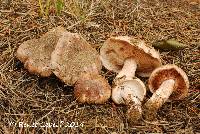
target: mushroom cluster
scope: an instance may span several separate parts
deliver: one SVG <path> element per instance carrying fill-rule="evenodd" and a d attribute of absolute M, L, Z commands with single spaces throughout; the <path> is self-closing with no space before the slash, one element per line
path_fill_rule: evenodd
<path fill-rule="evenodd" d="M 103 103 L 109 99 L 111 94 L 111 89 L 107 81 L 100 75 L 99 75 L 102 67 L 100 59 L 98 54 L 96 50 L 89 44 L 88 44 L 86 40 L 79 35 L 75 33 L 73 33 L 65 32 L 61 38 L 59 39 L 54 51 L 52 52 L 51 59 L 52 69 L 54 74 L 68 85 L 75 85 L 74 92 L 75 96 L 79 102 L 86 103 L 96 103 L 100 104 Z"/>
<path fill-rule="evenodd" d="M 75 89 L 74 92 L 75 96 L 79 102 L 86 103 L 94 103 L 101 104 L 105 102 L 110 98 L 111 94 L 111 88 L 106 79 L 100 75 L 99 76 L 102 66 L 101 62 L 97 51 L 83 38 L 79 34 L 67 32 L 63 27 L 58 27 L 51 30 L 38 39 L 29 40 L 21 44 L 18 49 L 16 55 L 19 60 L 24 63 L 24 67 L 28 69 L 29 72 L 40 75 L 44 77 L 48 77 L 53 73 L 59 78 L 67 85 L 75 85 Z"/>
<path fill-rule="evenodd" d="M 178 100 L 182 99 L 187 96 L 189 86 L 189 82 L 187 76 L 184 71 L 175 65 L 161 65 L 161 60 L 159 54 L 155 49 L 150 46 L 146 45 L 144 41 L 139 40 L 132 37 L 125 36 L 121 36 L 117 37 L 113 37 L 106 40 L 102 47 L 100 51 L 100 57 L 103 64 L 108 70 L 118 73 L 113 82 L 112 91 L 112 100 L 117 104 L 123 104 L 127 106 L 127 117 L 129 121 L 134 122 L 141 118 L 142 113 L 145 119 L 150 120 L 154 120 L 157 110 L 168 100 Z M 142 102 L 146 94 L 146 88 L 143 82 L 135 76 L 135 73 L 140 76 L 145 77 L 150 77 L 148 83 L 150 91 L 153 93 L 152 97 L 144 104 L 143 113 L 142 110 Z"/>
<path fill-rule="evenodd" d="M 135 77 L 135 73 L 137 70 L 138 75 L 148 77 L 154 69 L 160 66 L 161 65 L 161 61 L 159 55 L 159 54 L 155 49 L 151 47 L 146 45 L 144 41 L 136 39 L 131 37 L 125 36 L 120 36 L 118 37 L 113 37 L 106 40 L 100 51 L 101 60 L 104 66 L 109 70 L 118 73 L 115 79 L 114 79 L 112 91 L 112 100 L 117 104 L 124 104 L 128 106 L 127 115 L 132 121 L 137 120 L 141 117 L 142 113 L 141 102 L 143 101 L 144 97 L 146 94 L 146 88 L 143 82 L 139 79 Z"/>
<path fill-rule="evenodd" d="M 74 86 L 74 95 L 79 102 L 86 103 L 103 104 L 111 97 L 116 104 L 121 104 L 126 106 L 127 110 L 126 114 L 129 121 L 134 122 L 141 118 L 143 113 L 145 119 L 151 120 L 154 119 L 157 111 L 167 100 L 180 100 L 187 96 L 189 85 L 188 78 L 184 71 L 175 65 L 162 65 L 159 53 L 153 47 L 149 46 L 142 40 L 127 36 L 111 37 L 105 41 L 100 50 L 100 54 L 82 37 L 79 34 L 67 32 L 63 27 L 58 27 L 51 30 L 38 39 L 29 40 L 21 44 L 18 49 L 16 55 L 19 60 L 24 63 L 24 66 L 29 72 L 46 77 L 54 74 L 66 84 L 69 85 Z M 114 79 L 111 87 L 106 79 L 100 75 L 102 67 L 102 65 L 107 69 L 113 72 L 117 73 L 117 75 Z M 139 79 L 135 75 L 143 77 L 149 77 L 148 86 L 153 95 L 142 107 L 142 103 L 146 95 L 146 88 L 144 83 Z"/>

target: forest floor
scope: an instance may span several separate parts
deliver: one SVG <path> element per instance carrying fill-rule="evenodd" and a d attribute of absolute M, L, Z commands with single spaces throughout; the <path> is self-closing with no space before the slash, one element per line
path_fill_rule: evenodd
<path fill-rule="evenodd" d="M 0 133 L 6 134 L 17 133 L 93 133 L 97 133 L 101 134 L 106 133 L 118 134 L 133 133 L 192 133 L 200 133 L 200 4 L 194 2 L 190 3 L 183 0 L 153 0 L 149 1 L 115 0 L 66 0 L 64 9 L 59 15 L 55 13 L 56 10 L 51 3 L 48 17 L 39 15 L 40 9 L 36 0 L 0 0 L 0 98 Z M 144 40 L 151 45 L 154 41 L 165 39 L 174 38 L 183 43 L 188 45 L 185 49 L 177 51 L 167 51 L 157 50 L 160 52 L 163 64 L 175 64 L 184 70 L 188 76 L 190 83 L 189 93 L 185 100 L 168 102 L 164 104 L 157 114 L 157 120 L 152 122 L 147 121 L 143 119 L 134 124 L 128 122 L 125 113 L 126 111 L 124 106 L 119 106 L 113 103 L 111 99 L 105 104 L 101 105 L 95 105 L 81 104 L 76 101 L 73 94 L 73 87 L 67 86 L 54 76 L 44 78 L 28 73 L 21 62 L 16 57 L 16 50 L 21 43 L 27 40 L 37 38 L 56 26 L 64 26 L 68 31 L 78 33 L 81 35 L 98 50 L 106 39 L 112 36 L 123 35 L 135 36 Z M 102 74 L 111 83 L 116 74 L 103 69 Z M 40 127 L 46 123 L 58 124 L 62 127 Z M 73 126 L 73 122 L 79 123 L 78 127 L 64 127 L 63 124 L 70 124 Z M 41 124 L 36 127 L 26 127 L 26 124 L 31 125 L 36 122 Z M 149 91 L 143 103 L 152 95 Z M 139 77 L 146 83 L 148 79 Z M 24 127 L 18 126 L 23 123 Z"/>

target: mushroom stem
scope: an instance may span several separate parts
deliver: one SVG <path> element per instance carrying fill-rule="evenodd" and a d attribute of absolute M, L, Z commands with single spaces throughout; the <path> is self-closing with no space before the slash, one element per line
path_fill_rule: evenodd
<path fill-rule="evenodd" d="M 121 78 L 125 76 L 125 79 L 128 80 L 132 80 L 135 75 L 136 67 L 137 69 L 137 64 L 134 58 L 127 58 L 124 62 L 123 68 L 122 69 L 118 74 L 116 77 L 116 79 L 119 78 Z"/>
<path fill-rule="evenodd" d="M 145 113 L 144 115 L 146 119 L 150 120 L 154 119 L 155 115 L 156 115 L 157 111 L 167 100 L 171 94 L 172 94 L 175 83 L 176 82 L 172 79 L 168 79 L 170 80 L 165 80 L 156 91 L 149 100 L 145 103 L 144 108 L 145 106 Z"/>
<path fill-rule="evenodd" d="M 137 97 L 133 97 L 131 101 L 128 103 L 127 108 L 128 106 L 127 112 L 127 116 L 129 121 L 134 122 L 138 120 L 140 118 L 141 118 L 142 113 L 141 102 Z"/>
<path fill-rule="evenodd" d="M 140 117 L 141 119 L 142 114 L 141 103 L 140 99 L 136 96 L 132 96 L 132 94 L 128 94 L 128 98 L 127 95 L 126 93 L 126 95 L 121 97 L 123 98 L 125 104 L 127 105 L 127 111 L 126 113 L 129 121 L 134 122 L 138 120 Z"/>

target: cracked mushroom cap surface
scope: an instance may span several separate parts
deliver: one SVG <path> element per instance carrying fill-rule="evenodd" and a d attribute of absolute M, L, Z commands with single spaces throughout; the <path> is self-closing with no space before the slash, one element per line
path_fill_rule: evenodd
<path fill-rule="evenodd" d="M 148 85 L 151 92 L 153 93 L 159 88 L 163 81 L 167 80 L 172 79 L 175 81 L 174 89 L 170 97 L 169 96 L 169 100 L 179 100 L 185 98 L 187 96 L 189 87 L 189 82 L 188 78 L 186 74 L 182 69 L 175 65 L 171 64 L 167 65 L 165 65 L 158 68 L 153 71 L 148 81 Z"/>
<path fill-rule="evenodd" d="M 117 104 L 125 104 L 129 101 L 132 99 L 128 97 L 135 97 L 139 100 L 142 101 L 144 98 L 146 94 L 146 88 L 144 84 L 140 79 L 136 78 L 132 80 L 129 80 L 125 81 L 120 84 L 115 86 L 112 90 L 112 100 Z"/>
<path fill-rule="evenodd" d="M 16 55 L 19 60 L 24 63 L 24 67 L 31 73 L 40 75 L 44 77 L 47 77 L 51 75 L 52 73 L 51 66 L 50 62 L 51 54 L 55 48 L 56 44 L 57 44 L 58 40 L 66 30 L 62 27 L 57 27 L 53 29 L 52 29 L 48 32 L 44 34 L 41 38 L 37 39 L 28 40 L 21 44 L 17 50 Z"/>
<path fill-rule="evenodd" d="M 83 72 L 88 73 L 90 72 L 98 74 L 100 73 L 102 67 L 99 55 L 97 51 L 83 38 L 78 34 L 76 33 L 65 32 L 61 38 L 60 38 L 56 47 L 51 56 L 51 61 L 53 72 L 58 78 L 62 80 L 65 84 L 70 85 L 74 85 L 74 84 L 78 79 Z"/>
<path fill-rule="evenodd" d="M 151 72 L 156 68 L 160 66 L 161 66 L 161 62 L 159 54 L 153 47 L 149 46 L 146 45 L 144 41 L 136 39 L 131 37 L 125 36 L 119 36 L 117 37 L 112 37 L 106 40 L 104 44 L 101 48 L 100 53 L 100 57 L 103 64 L 107 69 L 118 73 L 122 68 L 124 63 L 125 59 L 130 57 L 134 58 L 137 64 L 137 71 L 136 69 L 137 74 L 141 76 L 146 77 L 150 76 Z"/>
<path fill-rule="evenodd" d="M 111 88 L 109 84 L 108 83 L 105 78 L 100 75 L 89 73 L 86 73 L 82 74 L 75 84 L 74 90 L 74 94 L 78 101 L 82 103 L 88 103 L 102 104 L 108 100 L 110 98 L 111 94 Z"/>

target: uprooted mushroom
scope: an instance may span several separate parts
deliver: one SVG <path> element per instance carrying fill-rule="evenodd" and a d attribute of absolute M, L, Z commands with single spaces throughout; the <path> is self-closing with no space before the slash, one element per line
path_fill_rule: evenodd
<path fill-rule="evenodd" d="M 136 72 L 141 76 L 148 77 L 154 69 L 160 66 L 161 65 L 161 61 L 159 55 L 159 54 L 155 49 L 151 47 L 146 45 L 143 41 L 130 37 L 126 36 L 121 36 L 117 37 L 114 37 L 110 38 L 105 42 L 100 51 L 100 54 L 101 60 L 103 64 L 107 69 L 112 71 L 118 73 L 114 81 L 114 85 L 112 89 L 112 98 L 115 103 L 129 105 L 129 110 L 128 108 L 127 114 L 128 118 L 132 121 L 136 120 L 140 118 L 142 113 L 141 105 L 141 101 L 142 101 L 146 93 L 146 89 L 142 81 L 135 77 L 135 72 Z"/>
<path fill-rule="evenodd" d="M 150 120 L 154 120 L 158 109 L 168 100 L 180 100 L 186 97 L 188 93 L 189 83 L 188 77 L 182 69 L 175 65 L 164 65 L 166 66 L 162 66 L 154 70 L 149 78 L 148 85 L 150 90 L 153 94 L 151 98 L 146 102 L 144 106 L 145 110 L 144 111 L 144 115 L 145 119 Z"/>
<path fill-rule="evenodd" d="M 60 38 L 56 47 L 51 56 L 51 61 L 53 72 L 56 76 L 62 80 L 65 84 L 70 85 L 75 85 L 74 90 L 74 94 L 78 101 L 84 103 L 95 103 L 99 104 L 103 103 L 109 99 L 111 94 L 111 88 L 106 80 L 100 75 L 99 74 L 101 70 L 102 67 L 100 59 L 97 51 L 89 44 L 88 44 L 86 40 L 84 39 L 79 35 L 75 33 L 73 33 L 65 32 L 61 38 Z"/>
<path fill-rule="evenodd" d="M 56 44 L 57 44 L 58 40 L 66 30 L 62 27 L 58 27 L 51 30 L 38 39 L 34 39 L 26 41 L 20 45 L 17 51 L 16 55 L 19 60 L 24 63 L 24 66 L 29 72 L 40 75 L 44 77 L 47 77 L 51 75 L 52 73 L 50 62 L 51 54 L 55 48 Z"/>

